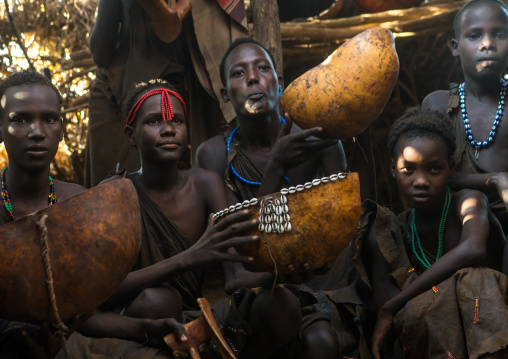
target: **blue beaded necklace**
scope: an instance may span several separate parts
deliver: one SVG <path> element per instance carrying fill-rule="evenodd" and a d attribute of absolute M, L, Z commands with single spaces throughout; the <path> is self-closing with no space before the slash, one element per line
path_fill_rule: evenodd
<path fill-rule="evenodd" d="M 262 182 L 252 181 L 248 180 L 241 176 L 235 169 L 232 162 L 231 161 L 230 166 L 230 167 L 233 173 L 238 179 L 247 184 L 260 186 Z M 227 156 L 229 155 L 230 147 L 232 139 L 234 135 L 239 128 L 239 126 L 237 126 L 231 133 L 228 138 L 227 143 Z M 281 119 L 283 125 L 285 124 L 285 120 L 281 115 L 280 119 Z M 289 177 L 285 176 L 286 181 L 289 182 Z"/>
<path fill-rule="evenodd" d="M 502 117 L 504 106 L 504 100 L 506 88 L 506 82 L 502 79 L 500 79 L 501 88 L 500 93 L 500 98 L 498 107 L 494 122 L 494 123 L 487 139 L 483 141 L 478 141 L 474 140 L 471 130 L 470 123 L 467 114 L 465 103 L 465 95 L 464 91 L 465 83 L 461 83 L 459 86 L 459 92 L 461 108 L 462 116 L 466 133 L 467 139 L 474 148 L 475 150 L 475 156 L 478 160 L 479 150 L 480 149 L 487 146 L 492 142 L 495 135 L 497 131 L 497 127 Z"/>

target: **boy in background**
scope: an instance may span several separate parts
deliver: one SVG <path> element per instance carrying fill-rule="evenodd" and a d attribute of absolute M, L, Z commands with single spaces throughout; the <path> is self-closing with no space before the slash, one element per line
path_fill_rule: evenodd
<path fill-rule="evenodd" d="M 505 234 L 508 233 L 508 160 L 508 133 L 507 116 L 504 111 L 504 101 L 506 86 L 503 76 L 508 64 L 508 8 L 503 2 L 496 0 L 472 0 L 464 5 L 458 12 L 454 21 L 455 38 L 451 40 L 452 54 L 460 57 L 465 82 L 459 85 L 453 84 L 450 91 L 437 91 L 430 94 L 423 100 L 422 108 L 437 111 L 448 116 L 453 125 L 457 149 L 454 154 L 456 165 L 456 171 L 449 184 L 454 189 L 459 190 L 465 188 L 477 189 L 487 194 L 490 206 L 504 228 Z"/>

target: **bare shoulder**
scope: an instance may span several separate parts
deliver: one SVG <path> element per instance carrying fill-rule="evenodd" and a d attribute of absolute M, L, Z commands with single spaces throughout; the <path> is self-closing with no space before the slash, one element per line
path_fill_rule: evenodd
<path fill-rule="evenodd" d="M 54 180 L 55 192 L 59 201 L 64 200 L 74 195 L 84 191 L 86 190 L 86 188 L 78 184 L 56 180 Z"/>
<path fill-rule="evenodd" d="M 454 194 L 453 198 L 456 202 L 457 209 L 461 217 L 474 212 L 476 213 L 484 211 L 487 213 L 488 207 L 489 209 L 487 196 L 482 192 L 477 190 L 469 189 L 462 189 Z"/>
<path fill-rule="evenodd" d="M 215 212 L 226 207 L 227 206 L 226 193 L 226 188 L 225 183 L 222 177 L 211 171 L 200 168 L 195 168 L 185 171 L 186 175 L 193 185 L 193 189 L 204 202 L 210 212 Z"/>
<path fill-rule="evenodd" d="M 203 168 L 194 168 L 186 171 L 186 176 L 196 184 L 198 185 L 200 189 L 208 190 L 212 190 L 218 186 L 223 186 L 223 178 L 214 172 Z"/>
<path fill-rule="evenodd" d="M 210 170 L 218 174 L 223 174 L 225 170 L 227 160 L 227 156 L 226 145 L 222 134 L 221 134 L 207 140 L 200 144 L 196 151 L 196 160 L 197 166 L 201 168 Z"/>
<path fill-rule="evenodd" d="M 446 113 L 449 101 L 450 96 L 448 91 L 444 90 L 439 90 L 434 92 L 433 92 L 426 96 L 422 103 L 422 108 L 424 109 L 441 112 L 442 113 Z"/>

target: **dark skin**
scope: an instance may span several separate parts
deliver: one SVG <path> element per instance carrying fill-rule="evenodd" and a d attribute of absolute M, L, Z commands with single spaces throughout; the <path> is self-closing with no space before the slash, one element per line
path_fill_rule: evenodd
<path fill-rule="evenodd" d="M 226 87 L 221 90 L 224 102 L 231 102 L 235 110 L 240 128 L 235 135 L 239 136 L 240 142 L 250 159 L 260 168 L 265 169 L 265 175 L 257 196 L 261 196 L 278 191 L 281 187 L 285 176 L 289 177 L 292 183 L 303 183 L 312 179 L 312 176 L 321 165 L 327 175 L 346 169 L 344 154 L 341 145 L 334 139 L 307 141 L 305 140 L 321 133 L 321 128 L 302 130 L 293 124 L 289 116 L 285 115 L 286 125 L 282 127 L 278 106 L 278 94 L 283 85 L 282 78 L 277 75 L 267 53 L 257 45 L 248 43 L 237 46 L 231 53 L 226 62 Z M 217 136 L 199 146 L 196 157 L 199 166 L 223 175 L 226 164 L 226 146 L 221 136 Z"/>
<path fill-rule="evenodd" d="M 95 63 L 102 68 L 107 68 L 115 57 L 129 48 L 129 38 L 127 30 L 128 26 L 123 22 L 129 19 L 128 10 L 123 7 L 121 0 L 100 0 L 98 6 L 97 17 L 90 38 L 90 49 Z M 172 7 L 162 5 L 162 1 L 167 4 L 167 0 L 154 0 L 148 1 L 156 5 L 147 6 L 148 13 L 152 20 L 152 26 L 157 36 L 164 42 L 170 42 L 177 38 L 181 30 L 182 23 L 184 14 L 190 5 L 188 0 L 184 1 L 179 1 Z M 168 18 L 173 18 L 173 23 L 168 23 Z M 146 6 L 142 1 L 142 6 Z"/>
<path fill-rule="evenodd" d="M 384 344 L 394 344 L 389 340 L 395 314 L 410 300 L 453 275 L 459 269 L 475 266 L 483 266 L 500 270 L 503 259 L 501 254 L 503 249 L 505 238 L 499 223 L 489 210 L 487 199 L 481 192 L 473 190 L 464 190 L 453 193 L 448 218 L 445 226 L 443 256 L 433 264 L 405 289 L 401 291 L 389 275 L 388 265 L 380 251 L 372 227 L 363 253 L 373 288 L 375 303 L 378 315 L 372 341 L 372 350 L 375 358 L 380 359 Z M 440 138 L 410 139 L 403 135 L 396 144 L 394 157 L 391 162 L 392 175 L 396 180 L 401 194 L 410 206 L 415 208 L 417 229 L 423 249 L 436 253 L 438 245 L 438 232 L 448 179 L 453 175 L 454 169 L 453 161 L 448 152 L 444 140 Z"/>
<path fill-rule="evenodd" d="M 128 47 L 128 41 L 127 26 L 120 26 L 122 19 L 128 19 L 127 14 L 123 14 L 124 10 L 120 0 L 100 0 L 98 6 L 97 17 L 90 38 L 90 48 L 94 61 L 98 67 L 107 68 L 111 63 L 118 51 L 125 51 Z M 118 58 L 123 58 L 123 56 L 118 56 Z"/>
<path fill-rule="evenodd" d="M 2 105 L 2 114 L 0 126 L 0 141 L 4 142 L 8 157 L 9 168 L 6 174 L 6 186 L 9 192 L 15 219 L 23 217 L 48 206 L 50 164 L 57 152 L 59 143 L 63 137 L 63 131 L 59 99 L 53 89 L 47 86 L 30 84 L 8 88 L 1 100 Z M 34 358 L 42 359 L 51 358 L 61 349 L 61 334 L 45 322 L 40 329 L 29 333 L 22 331 L 23 337 Z M 80 185 L 54 180 L 55 192 L 58 202 L 62 201 L 84 190 Z M 68 323 L 69 330 L 68 336 L 74 331 L 79 317 Z M 6 210 L 2 210 L 0 215 L 5 222 L 10 221 Z"/>
<path fill-rule="evenodd" d="M 463 12 L 459 24 L 459 31 L 451 42 L 452 54 L 460 57 L 465 81 L 465 97 L 467 112 L 474 138 L 479 141 L 487 138 L 492 127 L 499 102 L 500 80 L 508 64 L 508 14 L 506 10 L 491 2 L 482 2 L 471 6 Z M 502 125 L 507 121 L 508 115 L 504 111 L 493 142 L 489 145 L 479 150 L 478 166 L 487 173 L 479 174 L 456 173 L 450 180 L 450 186 L 454 189 L 472 188 L 484 192 L 496 190 L 508 209 L 508 163 L 504 160 L 508 154 L 508 126 Z M 422 107 L 446 114 L 449 98 L 448 91 L 437 91 L 430 94 L 424 99 Z"/>
<path fill-rule="evenodd" d="M 286 124 L 282 125 L 279 110 L 279 90 L 283 88 L 283 80 L 276 72 L 268 54 L 256 44 L 246 43 L 238 46 L 230 53 L 225 64 L 226 85 L 221 91 L 223 100 L 232 104 L 236 112 L 239 128 L 236 133 L 246 154 L 258 168 L 264 169 L 264 176 L 257 194 L 258 197 L 279 191 L 283 184 L 285 176 L 289 177 L 292 185 L 311 181 L 318 169 L 323 169 L 325 176 L 346 170 L 345 156 L 340 142 L 334 139 L 316 139 L 323 130 L 319 127 L 303 130 L 294 124 L 288 113 L 284 114 Z M 304 347 L 300 354 L 300 358 L 324 358 L 338 355 L 338 341 L 331 329 L 329 323 L 315 323 L 303 331 Z M 260 286 L 268 288 L 273 284 L 275 279 L 272 273 L 247 272 L 241 265 L 225 262 L 226 291 L 231 292 L 240 287 L 255 287 Z M 212 171 L 223 177 L 226 169 L 226 145 L 221 134 L 201 144 L 197 150 L 196 157 L 198 166 Z M 279 282 L 303 283 L 309 280 L 315 275 L 328 270 L 328 266 L 317 272 L 313 272 L 305 263 L 302 268 L 289 267 L 293 275 L 277 278 Z M 232 192 L 228 190 L 228 203 L 233 204 L 240 201 Z"/>
<path fill-rule="evenodd" d="M 0 140 L 4 141 L 9 161 L 9 168 L 6 174 L 6 185 L 8 189 L 13 207 L 15 218 L 19 218 L 32 213 L 48 205 L 50 163 L 56 155 L 59 143 L 63 138 L 63 128 L 58 97 L 51 88 L 39 85 L 31 86 L 18 86 L 7 89 L 5 96 L 5 106 L 2 110 L 2 117 L 0 131 Z M 69 197 L 84 190 L 80 185 L 54 180 L 56 194 L 58 201 L 64 200 Z M 0 216 L 7 221 L 8 217 L 6 211 L 1 211 Z"/>
<path fill-rule="evenodd" d="M 240 211 L 228 216 L 218 224 L 209 219 L 208 213 L 218 211 L 226 206 L 225 186 L 221 178 L 214 173 L 201 169 L 183 171 L 177 170 L 177 163 L 187 148 L 187 131 L 182 104 L 170 95 L 175 118 L 164 122 L 160 110 L 161 95 L 154 95 L 146 100 L 140 110 L 133 125 L 125 128 L 126 139 L 139 150 L 141 159 L 141 170 L 133 175 L 138 178 L 144 190 L 157 204 L 163 213 L 194 243 L 188 250 L 148 267 L 130 273 L 108 300 L 104 307 L 111 307 L 130 298 L 134 298 L 122 316 L 113 312 L 97 312 L 82 329 L 89 335 L 105 337 L 116 337 L 144 342 L 146 337 L 152 346 L 168 349 L 161 338 L 171 332 L 182 340 L 186 340 L 185 332 L 177 320 L 182 320 L 182 300 L 177 290 L 158 287 L 186 269 L 202 269 L 214 263 L 226 261 L 251 262 L 251 258 L 228 252 L 229 247 L 259 240 L 256 236 L 238 236 L 240 232 L 257 225 L 257 221 L 246 218 L 249 211 Z M 284 305 L 297 312 L 297 299 L 283 288 L 276 290 L 273 297 L 269 293 L 258 296 L 251 307 L 250 324 L 259 334 L 251 338 L 245 350 L 240 357 L 253 358 L 269 354 L 298 334 L 298 316 L 289 318 L 279 317 L 288 311 L 279 309 Z M 260 318 L 258 311 L 273 307 L 274 313 L 267 318 Z M 268 326 L 270 330 L 262 330 Z M 272 333 L 273 328 L 279 329 Z"/>

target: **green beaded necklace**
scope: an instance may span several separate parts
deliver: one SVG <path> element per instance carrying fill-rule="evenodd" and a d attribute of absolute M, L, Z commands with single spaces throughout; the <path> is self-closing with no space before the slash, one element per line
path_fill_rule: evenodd
<path fill-rule="evenodd" d="M 411 230 L 412 238 L 412 250 L 416 257 L 422 264 L 425 268 L 429 268 L 432 265 L 425 255 L 418 234 L 415 221 L 415 209 L 413 209 L 412 214 Z M 436 257 L 436 262 L 442 255 L 443 251 L 444 235 L 444 231 L 447 218 L 451 202 L 451 194 L 448 186 L 446 189 L 446 194 L 438 230 L 438 251 Z M 415 241 L 417 245 L 421 256 L 419 254 L 415 245 Z"/>

